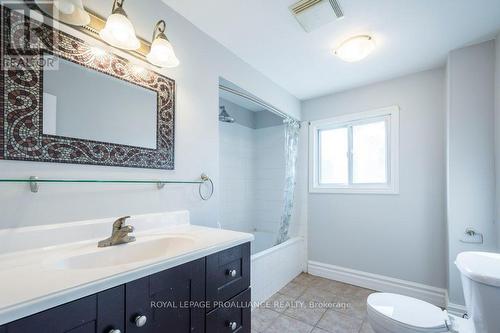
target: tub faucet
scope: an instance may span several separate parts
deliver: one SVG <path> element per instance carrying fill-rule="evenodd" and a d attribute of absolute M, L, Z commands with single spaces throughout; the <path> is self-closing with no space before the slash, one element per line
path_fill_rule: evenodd
<path fill-rule="evenodd" d="M 131 217 L 129 216 L 118 218 L 113 224 L 111 237 L 105 239 L 98 242 L 98 247 L 105 247 L 132 242 L 137 239 L 133 236 L 129 236 L 128 233 L 134 232 L 134 227 L 129 225 L 123 225 L 127 219 Z"/>

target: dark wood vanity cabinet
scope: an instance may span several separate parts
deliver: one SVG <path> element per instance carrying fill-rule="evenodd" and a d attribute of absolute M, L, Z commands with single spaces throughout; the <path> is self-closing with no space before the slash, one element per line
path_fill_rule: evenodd
<path fill-rule="evenodd" d="M 218 306 L 216 304 L 229 300 L 248 288 L 250 284 L 250 242 L 245 244 L 216 253 L 206 257 L 206 271 L 207 283 L 206 298 L 210 305 L 209 310 Z"/>
<path fill-rule="evenodd" d="M 0 327 L 0 333 L 147 333 L 220 333 L 227 332 L 250 333 L 250 242 L 169 269 L 56 307 L 4 325 Z"/>
<path fill-rule="evenodd" d="M 112 332 L 113 329 L 120 329 L 123 325 L 123 314 L 124 290 L 123 286 L 120 286 L 50 309 L 5 325 L 4 330 L 5 333 L 25 333 L 29 332 L 46 333 L 81 333 Z"/>
<path fill-rule="evenodd" d="M 224 333 L 228 332 L 250 333 L 250 302 L 251 296 L 250 287 L 250 242 L 245 244 L 216 253 L 206 257 L 206 298 L 207 302 L 206 333 Z"/>
<path fill-rule="evenodd" d="M 205 258 L 178 266 L 126 284 L 125 288 L 126 292 L 125 310 L 126 328 L 126 333 L 159 333 L 163 332 L 176 333 L 204 333 L 205 314 L 203 305 L 205 298 Z M 143 315 L 147 319 L 143 327 L 138 322 Z"/>

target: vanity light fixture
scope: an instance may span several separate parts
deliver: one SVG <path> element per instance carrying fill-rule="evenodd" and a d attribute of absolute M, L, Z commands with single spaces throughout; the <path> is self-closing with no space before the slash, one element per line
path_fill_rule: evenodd
<path fill-rule="evenodd" d="M 36 5 L 44 12 L 54 18 L 60 21 L 71 25 L 78 26 L 87 26 L 91 20 L 90 15 L 86 11 L 83 5 L 82 0 L 54 0 L 53 2 L 49 2 L 45 0 L 35 0 Z"/>
<path fill-rule="evenodd" d="M 172 46 L 165 34 L 166 28 L 166 24 L 164 20 L 160 20 L 155 26 L 153 33 L 152 42 L 149 53 L 146 55 L 146 59 L 152 64 L 161 67 L 171 68 L 179 66 L 179 61 L 175 54 Z"/>
<path fill-rule="evenodd" d="M 118 48 L 128 50 L 137 50 L 140 46 L 140 42 L 136 36 L 134 28 L 126 13 L 123 8 L 123 4 L 125 0 L 114 0 L 112 11 L 112 14 L 107 18 L 105 26 L 100 32 L 99 34 L 102 39 L 109 44 Z"/>
<path fill-rule="evenodd" d="M 375 43 L 374 39 L 370 36 L 366 35 L 359 35 L 350 38 L 341 43 L 334 51 L 334 54 L 344 61 L 349 62 L 356 62 L 361 60 L 368 56 L 375 48 Z"/>

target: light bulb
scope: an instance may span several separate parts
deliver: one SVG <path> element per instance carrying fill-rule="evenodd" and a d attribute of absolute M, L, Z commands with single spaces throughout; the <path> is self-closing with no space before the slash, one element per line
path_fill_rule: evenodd
<path fill-rule="evenodd" d="M 109 44 L 118 48 L 129 50 L 137 50 L 140 46 L 140 42 L 136 36 L 134 27 L 121 7 L 116 8 L 112 14 L 107 18 L 105 26 L 100 32 L 99 34 L 102 39 Z"/>
<path fill-rule="evenodd" d="M 175 55 L 174 51 L 171 45 L 168 40 L 162 38 L 158 38 L 154 40 L 151 46 L 151 49 L 149 53 L 146 57 L 149 62 L 160 67 L 176 67 L 179 63 L 179 61 Z"/>
<path fill-rule="evenodd" d="M 168 40 L 165 34 L 165 21 L 159 21 L 155 27 L 153 35 L 153 40 L 151 45 L 150 50 L 146 57 L 147 60 L 154 65 L 161 67 L 175 67 L 179 65 L 179 61 L 176 56 L 172 46 Z"/>

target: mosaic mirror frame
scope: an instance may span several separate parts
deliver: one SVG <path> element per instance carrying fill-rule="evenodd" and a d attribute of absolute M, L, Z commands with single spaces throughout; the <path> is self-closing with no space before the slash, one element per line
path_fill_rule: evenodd
<path fill-rule="evenodd" d="M 1 39 L 2 65 L 0 90 L 0 159 L 126 167 L 174 170 L 175 95 L 175 81 L 154 71 L 147 69 L 137 70 L 137 66 L 117 55 L 108 52 L 97 56 L 94 47 L 85 41 L 52 27 L 44 17 L 44 23 L 36 22 L 23 14 L 1 5 Z M 43 132 L 43 54 L 51 54 L 88 68 L 154 91 L 157 95 L 157 118 L 156 149 L 146 148 L 45 134 Z"/>

